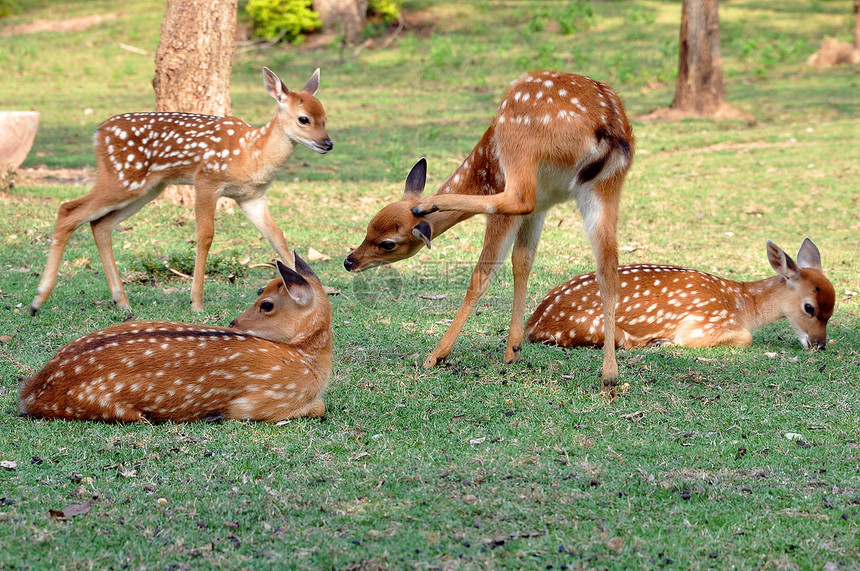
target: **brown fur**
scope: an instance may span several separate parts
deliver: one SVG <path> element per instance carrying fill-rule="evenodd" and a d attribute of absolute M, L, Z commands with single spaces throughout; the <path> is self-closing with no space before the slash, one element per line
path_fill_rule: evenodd
<path fill-rule="evenodd" d="M 212 417 L 274 421 L 301 416 L 318 417 L 326 412 L 321 396 L 330 378 L 332 339 L 330 307 L 322 285 L 309 267 L 296 255 L 297 272 L 279 263 L 280 277 L 270 282 L 254 305 L 235 320 L 232 328 L 161 322 L 129 322 L 91 333 L 66 345 L 38 373 L 26 381 L 19 398 L 20 409 L 26 414 L 47 418 L 130 422 L 141 421 L 192 421 Z"/>
<path fill-rule="evenodd" d="M 269 212 L 265 194 L 276 173 L 288 160 L 298 143 L 322 153 L 330 151 L 333 146 L 325 130 L 326 117 L 323 107 L 314 96 L 319 85 L 318 69 L 301 92 L 290 92 L 273 72 L 264 67 L 264 79 L 268 92 L 278 103 L 278 113 L 265 127 L 255 128 L 234 117 L 221 118 L 187 113 L 131 113 L 112 117 L 98 127 L 94 141 L 97 166 L 95 186 L 87 195 L 61 205 L 58 215 L 45 269 L 36 295 L 30 305 L 31 314 L 35 314 L 45 303 L 55 287 L 60 264 L 67 242 L 78 227 L 89 221 L 113 299 L 120 308 L 130 309 L 113 255 L 112 233 L 117 224 L 134 214 L 164 191 L 169 184 L 193 184 L 195 188 L 196 257 L 191 293 L 192 309 L 203 310 L 203 285 L 206 261 L 214 234 L 214 216 L 217 199 L 222 196 L 235 199 L 250 221 L 272 245 L 283 262 L 292 267 L 294 263 L 283 234 Z"/>
<path fill-rule="evenodd" d="M 488 287 L 511 248 L 514 283 L 511 326 L 504 358 L 506 362 L 518 360 L 521 348 L 527 283 L 546 212 L 554 205 L 574 199 L 585 219 L 587 232 L 597 263 L 597 273 L 604 300 L 617 300 L 618 291 L 616 228 L 621 189 L 634 155 L 634 136 L 620 99 L 607 85 L 574 74 L 537 72 L 518 78 L 504 97 L 494 119 L 474 150 L 436 193 L 422 199 L 426 162 L 420 161 L 409 175 L 403 199 L 382 209 L 369 224 L 364 242 L 343 262 L 348 271 L 358 271 L 410 257 L 442 232 L 475 214 L 487 214 L 483 248 L 463 302 L 447 332 L 424 362 L 425 367 L 433 366 L 448 356 L 469 315 Z M 604 390 L 612 397 L 616 396 L 617 364 L 615 357 L 614 327 L 607 327 L 604 350 L 603 377 Z M 614 323 L 614 302 L 604 305 L 605 323 Z"/>
<path fill-rule="evenodd" d="M 621 282 L 620 298 L 616 311 L 616 346 L 623 348 L 668 344 L 696 347 L 749 345 L 752 341 L 752 332 L 783 317 L 788 319 L 804 348 L 826 348 L 826 325 L 834 310 L 835 289 L 822 272 L 818 250 L 808 237 L 801 246 L 797 264 L 772 242 L 768 243 L 769 260 L 779 275 L 753 282 L 739 282 L 721 278 L 696 270 L 671 266 L 639 264 L 619 267 Z M 526 328 L 529 341 L 549 343 L 566 347 L 601 346 L 604 341 L 599 290 L 593 272 L 577 276 L 551 290 L 529 319 Z"/>

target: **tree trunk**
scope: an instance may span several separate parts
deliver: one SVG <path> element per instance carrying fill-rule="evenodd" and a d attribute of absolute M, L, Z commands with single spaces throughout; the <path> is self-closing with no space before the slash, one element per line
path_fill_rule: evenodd
<path fill-rule="evenodd" d="M 860 0 L 855 0 L 854 5 L 855 22 L 854 33 L 854 50 L 860 50 Z"/>
<path fill-rule="evenodd" d="M 161 38 L 156 55 L 156 74 L 153 82 L 157 111 L 180 111 L 225 116 L 231 112 L 230 81 L 237 15 L 237 0 L 167 0 L 167 6 L 161 29 Z"/>
<path fill-rule="evenodd" d="M 168 0 L 161 30 L 161 39 L 156 53 L 154 85 L 156 111 L 175 111 L 222 116 L 231 115 L 230 83 L 237 17 L 237 0 Z M 169 186 L 163 195 L 167 200 L 190 207 L 194 206 L 194 191 L 191 186 Z M 231 203 L 219 198 L 218 208 L 224 209 Z"/>
<path fill-rule="evenodd" d="M 682 15 L 680 34 L 680 57 L 678 78 L 672 108 L 695 113 L 701 116 L 714 116 L 724 104 L 724 92 L 720 42 L 720 33 L 717 0 L 683 0 Z"/>
<path fill-rule="evenodd" d="M 359 41 L 366 21 L 368 5 L 368 0 L 313 0 L 313 8 L 320 16 L 325 30 L 341 33 L 346 41 L 350 43 L 355 43 Z"/>

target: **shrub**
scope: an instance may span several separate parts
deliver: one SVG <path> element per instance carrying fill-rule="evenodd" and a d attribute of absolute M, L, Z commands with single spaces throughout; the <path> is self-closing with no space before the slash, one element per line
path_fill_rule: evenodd
<path fill-rule="evenodd" d="M 14 0 L 0 0 L 0 19 L 6 18 L 16 14 L 20 13 L 20 8 Z"/>
<path fill-rule="evenodd" d="M 282 40 L 294 43 L 303 41 L 305 33 L 319 29 L 322 25 L 319 15 L 313 10 L 311 0 L 249 0 L 246 9 L 252 20 L 254 35 L 271 40 Z"/>
<path fill-rule="evenodd" d="M 368 7 L 368 16 L 377 16 L 387 23 L 398 19 L 401 0 L 369 0 Z"/>

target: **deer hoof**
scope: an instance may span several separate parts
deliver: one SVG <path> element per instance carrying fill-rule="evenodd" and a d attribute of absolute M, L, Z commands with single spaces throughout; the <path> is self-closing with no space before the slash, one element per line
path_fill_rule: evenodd
<path fill-rule="evenodd" d="M 412 208 L 412 213 L 416 216 L 423 216 L 430 213 L 435 212 L 439 210 L 438 206 L 433 205 L 428 208 L 419 205 Z"/>

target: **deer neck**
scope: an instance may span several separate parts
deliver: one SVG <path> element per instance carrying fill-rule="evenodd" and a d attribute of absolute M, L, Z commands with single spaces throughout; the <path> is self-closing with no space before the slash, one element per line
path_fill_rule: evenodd
<path fill-rule="evenodd" d="M 289 365 L 292 372 L 301 376 L 309 375 L 316 379 L 321 389 L 325 387 L 329 380 L 332 356 L 332 331 L 331 322 L 327 312 L 318 311 L 316 315 L 312 315 L 305 323 L 305 327 L 287 344 L 279 344 L 284 352 L 283 359 Z M 309 373 L 303 373 L 306 368 Z"/>
<path fill-rule="evenodd" d="M 265 179 L 271 179 L 274 175 L 287 161 L 291 157 L 296 145 L 290 140 L 283 136 L 280 117 L 276 116 L 265 125 L 259 128 L 250 128 L 240 140 L 240 142 L 244 139 L 242 146 L 242 153 L 247 155 L 249 160 L 255 167 L 261 177 Z"/>
<path fill-rule="evenodd" d="M 478 144 L 460 165 L 434 194 L 492 195 L 503 192 L 505 188 L 505 179 L 504 172 L 499 161 L 497 149 L 494 143 L 494 126 L 490 125 Z M 473 216 L 475 214 L 453 211 L 441 211 L 428 214 L 425 218 L 431 226 L 434 237 L 443 233 L 455 225 Z"/>
<path fill-rule="evenodd" d="M 747 329 L 753 331 L 776 321 L 784 317 L 782 305 L 780 301 L 781 293 L 786 287 L 784 278 L 777 276 L 773 276 L 761 280 L 749 282 L 737 282 L 737 287 L 741 290 L 737 302 Z"/>

